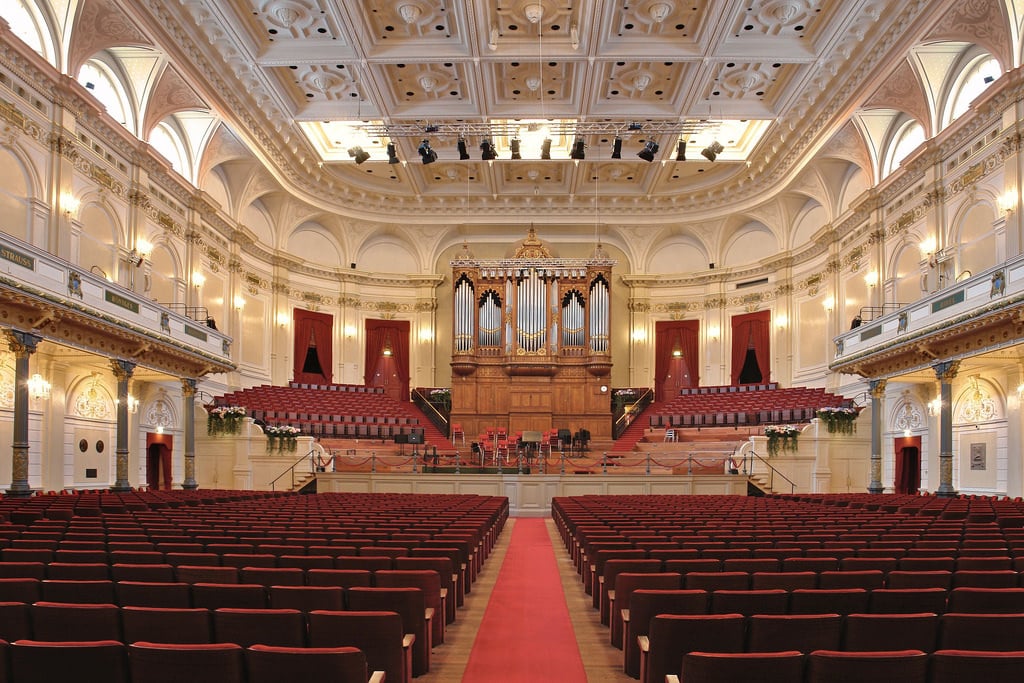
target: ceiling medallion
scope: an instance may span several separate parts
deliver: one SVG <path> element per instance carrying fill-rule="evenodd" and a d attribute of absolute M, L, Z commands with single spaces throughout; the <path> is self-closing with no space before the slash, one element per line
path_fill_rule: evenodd
<path fill-rule="evenodd" d="M 524 7 L 524 13 L 528 21 L 532 24 L 538 24 L 543 16 L 544 9 L 542 5 L 538 3 L 533 3 Z"/>
<path fill-rule="evenodd" d="M 421 10 L 418 6 L 411 4 L 403 4 L 398 7 L 399 13 L 404 21 L 408 24 L 414 24 L 421 15 Z"/>
<path fill-rule="evenodd" d="M 672 7 L 667 3 L 659 2 L 657 3 L 653 3 L 648 10 L 651 17 L 656 23 L 662 23 L 671 11 Z"/>

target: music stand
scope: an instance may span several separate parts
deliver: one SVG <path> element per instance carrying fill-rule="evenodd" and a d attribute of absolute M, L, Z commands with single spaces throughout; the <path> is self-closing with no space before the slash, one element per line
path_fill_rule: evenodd
<path fill-rule="evenodd" d="M 520 439 L 525 447 L 528 467 L 531 461 L 531 454 L 534 452 L 539 451 L 539 446 L 543 439 L 543 432 L 539 431 L 523 431 Z"/>

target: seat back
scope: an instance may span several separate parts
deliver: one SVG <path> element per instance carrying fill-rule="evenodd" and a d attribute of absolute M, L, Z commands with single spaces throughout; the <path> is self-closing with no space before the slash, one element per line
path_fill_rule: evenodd
<path fill-rule="evenodd" d="M 926 683 L 928 659 L 927 655 L 919 650 L 899 650 L 880 652 L 845 652 L 830 650 L 816 650 L 808 656 L 806 679 L 807 683 L 835 683 L 839 681 L 900 681 L 900 683 Z"/>
<path fill-rule="evenodd" d="M 318 610 L 309 613 L 309 646 L 315 648 L 349 646 L 358 648 L 365 654 L 369 670 L 385 671 L 385 681 L 405 682 L 412 673 L 407 668 L 403 651 L 403 641 L 405 634 L 401 618 L 397 613 L 389 611 L 323 611 Z"/>
<path fill-rule="evenodd" d="M 187 681 L 191 683 L 245 683 L 244 661 L 244 651 L 239 645 L 232 643 L 196 644 L 175 644 L 140 641 L 129 645 L 130 674 L 132 683 L 164 683 L 172 681 Z"/>
<path fill-rule="evenodd" d="M 642 676 L 643 683 L 663 683 L 667 674 L 679 675 L 682 655 L 694 651 L 723 652 L 742 652 L 744 645 L 745 621 L 743 616 L 738 614 L 718 615 L 681 615 L 659 614 L 651 620 L 648 638 L 649 650 Z"/>
<path fill-rule="evenodd" d="M 735 683 L 739 681 L 757 681 L 761 683 L 790 683 L 802 681 L 804 665 L 804 654 L 798 651 L 779 652 L 733 653 L 691 652 L 684 655 L 681 668 L 681 679 L 687 683 Z"/>
<path fill-rule="evenodd" d="M 203 608 L 171 608 L 128 606 L 120 608 L 125 642 L 130 643 L 141 641 L 168 643 L 212 643 L 212 629 L 210 611 Z"/>
<path fill-rule="evenodd" d="M 798 650 L 805 653 L 820 649 L 839 649 L 841 643 L 842 627 L 842 616 L 834 614 L 794 615 L 778 615 L 756 614 L 749 617 L 747 650 L 754 652 L 769 652 Z"/>
<path fill-rule="evenodd" d="M 127 656 L 125 646 L 116 640 L 68 641 L 42 641 L 23 639 L 9 645 L 11 680 L 21 683 L 50 683 L 67 679 L 72 676 L 77 683 L 128 683 L 129 679 Z"/>
<path fill-rule="evenodd" d="M 220 608 L 213 611 L 214 638 L 216 642 L 226 642 L 235 643 L 245 647 L 258 644 L 286 647 L 304 647 L 306 643 L 305 630 L 305 617 L 301 611 L 293 609 L 252 609 Z"/>
<path fill-rule="evenodd" d="M 246 652 L 247 683 L 277 683 L 281 681 L 331 681 L 335 683 L 364 683 L 368 680 L 367 659 L 363 652 L 354 647 L 318 648 L 300 648 L 253 645 Z"/>

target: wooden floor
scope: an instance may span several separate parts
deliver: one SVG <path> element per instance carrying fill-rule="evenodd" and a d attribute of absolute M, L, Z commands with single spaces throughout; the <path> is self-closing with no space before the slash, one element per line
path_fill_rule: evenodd
<path fill-rule="evenodd" d="M 553 521 L 548 519 L 547 527 L 558 563 L 570 615 L 589 683 L 626 683 L 634 680 L 622 672 L 622 652 L 610 646 L 608 628 L 601 625 L 597 610 L 592 609 L 590 596 L 585 594 L 582 583 L 555 528 Z M 491 555 L 466 598 L 464 608 L 459 610 L 456 621 L 448 626 L 446 642 L 433 650 L 430 672 L 414 680 L 424 683 L 454 683 L 461 681 L 473 644 L 507 549 L 515 519 L 510 517 Z M 495 682 L 501 678 L 496 675 Z"/>

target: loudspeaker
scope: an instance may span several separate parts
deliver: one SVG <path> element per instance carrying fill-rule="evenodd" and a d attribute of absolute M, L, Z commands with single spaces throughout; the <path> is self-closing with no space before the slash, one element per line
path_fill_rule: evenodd
<path fill-rule="evenodd" d="M 424 436 L 423 432 L 412 432 L 407 435 L 407 443 L 412 444 L 422 444 L 424 441 Z"/>

